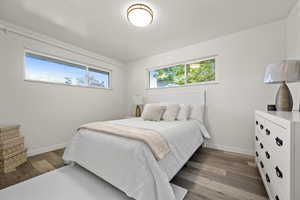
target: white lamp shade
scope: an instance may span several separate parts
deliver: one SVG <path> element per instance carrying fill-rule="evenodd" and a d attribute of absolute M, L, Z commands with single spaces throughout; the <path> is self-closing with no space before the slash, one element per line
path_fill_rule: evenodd
<path fill-rule="evenodd" d="M 279 64 L 271 64 L 267 66 L 265 74 L 264 82 L 267 83 L 273 83 L 292 82 L 299 82 L 300 80 L 300 60 L 286 60 Z"/>
<path fill-rule="evenodd" d="M 134 104 L 139 105 L 143 105 L 144 103 L 144 97 L 141 95 L 135 95 L 134 97 L 133 95 L 133 100 Z"/>

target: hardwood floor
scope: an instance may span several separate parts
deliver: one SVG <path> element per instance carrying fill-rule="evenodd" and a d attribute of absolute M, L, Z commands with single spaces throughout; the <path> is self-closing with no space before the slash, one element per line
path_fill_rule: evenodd
<path fill-rule="evenodd" d="M 0 189 L 6 188 L 7 187 L 18 183 L 40 175 L 60 167 L 64 166 L 63 162 L 62 157 L 64 150 L 65 149 L 63 149 L 55 151 L 46 153 L 32 157 L 28 158 L 28 161 L 22 165 L 18 167 L 17 166 L 17 171 L 6 174 L 0 173 Z"/>
<path fill-rule="evenodd" d="M 267 195 L 258 171 L 254 162 L 254 157 L 239 154 L 220 151 L 209 149 L 199 149 L 190 160 L 187 164 L 177 175 L 172 182 L 189 190 L 185 200 L 260 200 L 267 200 Z"/>
<path fill-rule="evenodd" d="M 267 199 L 264 187 L 254 162 L 254 158 L 252 157 L 239 154 L 220 151 L 209 149 L 199 149 L 185 166 L 172 181 L 172 182 L 189 190 L 185 200 L 265 200 Z M 64 150 L 62 149 L 56 151 L 50 152 L 29 158 L 27 163 L 24 164 L 17 168 L 17 171 L 7 174 L 0 174 L 0 189 L 2 189 L 15 184 L 63 166 L 62 155 Z"/>

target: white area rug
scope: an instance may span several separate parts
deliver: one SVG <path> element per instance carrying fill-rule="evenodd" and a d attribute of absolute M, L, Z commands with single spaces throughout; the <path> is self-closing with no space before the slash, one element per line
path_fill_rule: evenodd
<path fill-rule="evenodd" d="M 122 192 L 86 170 L 80 167 L 75 165 L 76 166 L 70 166 L 64 167 L 31 179 L 22 183 L 18 184 L 2 190 L 0 190 L 0 199 L 3 200 L 73 200 L 133 200 L 128 197 Z M 172 185 L 176 196 L 176 200 L 183 200 L 183 199 L 187 192 L 188 191 L 178 186 Z"/>

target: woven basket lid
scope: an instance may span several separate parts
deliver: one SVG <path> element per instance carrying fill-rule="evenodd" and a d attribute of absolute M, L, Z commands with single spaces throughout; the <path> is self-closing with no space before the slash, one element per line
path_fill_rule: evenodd
<path fill-rule="evenodd" d="M 20 127 L 20 125 L 10 125 L 8 126 L 0 125 L 0 133 L 3 132 L 4 132 L 15 129 L 19 129 Z"/>

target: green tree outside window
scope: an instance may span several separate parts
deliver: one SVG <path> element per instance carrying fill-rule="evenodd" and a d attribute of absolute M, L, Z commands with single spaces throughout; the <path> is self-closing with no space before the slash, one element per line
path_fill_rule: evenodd
<path fill-rule="evenodd" d="M 192 63 L 186 64 L 182 64 L 165 68 L 149 71 L 150 81 L 150 87 L 153 88 L 158 88 L 172 86 L 178 86 L 188 84 L 203 82 L 214 81 L 215 79 L 215 59 L 209 59 L 203 61 Z"/>
<path fill-rule="evenodd" d="M 209 59 L 211 60 L 207 60 L 196 63 L 188 64 L 186 65 L 187 75 L 187 83 L 196 83 L 203 82 L 214 81 L 215 79 L 215 59 Z"/>

